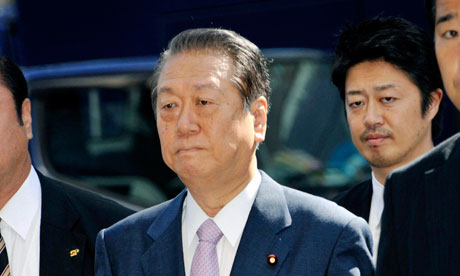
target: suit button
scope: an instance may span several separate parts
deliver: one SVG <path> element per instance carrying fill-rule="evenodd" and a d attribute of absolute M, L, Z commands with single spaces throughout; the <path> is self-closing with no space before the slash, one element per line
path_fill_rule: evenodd
<path fill-rule="evenodd" d="M 275 265 L 276 264 L 278 260 L 276 256 L 277 255 L 271 254 L 269 255 L 268 255 L 267 259 L 267 263 L 271 265 Z"/>

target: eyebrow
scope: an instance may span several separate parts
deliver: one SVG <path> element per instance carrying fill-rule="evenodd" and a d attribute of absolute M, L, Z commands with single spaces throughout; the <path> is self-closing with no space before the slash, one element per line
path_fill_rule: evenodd
<path fill-rule="evenodd" d="M 436 26 L 444 22 L 446 22 L 450 20 L 455 17 L 458 17 L 457 13 L 449 13 L 447 14 L 442 16 L 437 19 L 435 25 Z"/>
<path fill-rule="evenodd" d="M 381 91 L 392 88 L 398 87 L 398 85 L 391 83 L 387 84 L 385 84 L 376 86 L 373 88 L 377 91 Z"/>
<path fill-rule="evenodd" d="M 172 89 L 168 87 L 162 87 L 159 89 L 157 89 L 157 95 L 159 95 L 161 93 L 172 93 Z"/>
<path fill-rule="evenodd" d="M 348 90 L 350 91 L 346 91 L 346 96 L 359 95 L 363 94 L 362 93 L 362 91 L 358 90 Z"/>
<path fill-rule="evenodd" d="M 198 90 L 210 89 L 221 93 L 222 89 L 212 83 L 203 83 L 201 84 L 197 84 L 193 85 L 193 90 Z M 167 87 L 162 87 L 158 89 L 157 90 L 157 95 L 164 93 L 173 93 L 173 89 L 170 87 L 169 87 L 165 86 Z"/>
<path fill-rule="evenodd" d="M 374 87 L 374 90 L 379 91 L 383 91 L 387 89 L 398 87 L 400 85 L 392 84 L 394 83 L 390 83 L 388 84 L 378 85 Z M 350 90 L 345 92 L 346 96 L 361 95 L 364 93 L 360 90 Z"/>

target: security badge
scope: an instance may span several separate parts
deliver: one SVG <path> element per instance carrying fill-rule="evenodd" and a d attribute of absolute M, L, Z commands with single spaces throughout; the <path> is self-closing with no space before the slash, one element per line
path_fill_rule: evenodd
<path fill-rule="evenodd" d="M 70 250 L 70 251 L 69 254 L 70 252 L 70 257 L 74 257 L 78 255 L 79 251 L 79 249 L 72 249 L 74 250 Z"/>

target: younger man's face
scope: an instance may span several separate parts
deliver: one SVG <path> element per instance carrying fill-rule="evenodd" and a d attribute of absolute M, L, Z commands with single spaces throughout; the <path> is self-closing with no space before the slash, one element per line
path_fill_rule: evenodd
<path fill-rule="evenodd" d="M 423 116 L 421 106 L 422 101 L 420 89 L 409 79 L 406 73 L 395 66 L 384 61 L 366 61 L 355 65 L 349 69 L 346 79 L 345 101 L 347 118 L 353 142 L 357 149 L 373 168 L 387 168 L 392 170 L 408 163 L 428 150 L 432 147 L 431 130 L 431 121 L 436 114 L 438 107 L 430 108 Z"/>
<path fill-rule="evenodd" d="M 460 109 L 460 0 L 436 0 L 435 33 L 435 42 L 436 54 L 440 69 L 444 86 L 449 97 L 456 107 L 458 109 Z"/>

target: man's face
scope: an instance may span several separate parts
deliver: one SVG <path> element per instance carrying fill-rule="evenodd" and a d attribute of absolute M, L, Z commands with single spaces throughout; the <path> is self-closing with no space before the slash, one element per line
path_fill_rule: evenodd
<path fill-rule="evenodd" d="M 460 0 L 436 0 L 436 7 L 435 30 L 435 42 L 436 54 L 446 92 L 458 110 L 460 107 Z"/>
<path fill-rule="evenodd" d="M 30 113 L 30 103 L 28 99 L 25 100 L 22 107 L 22 113 L 23 125 L 21 126 L 18 119 L 15 105 L 12 93 L 4 86 L 0 84 L 0 176 L 10 175 L 14 175 L 16 171 L 24 166 L 28 159 L 28 140 L 32 138 L 31 120 Z"/>
<path fill-rule="evenodd" d="M 230 81 L 233 71 L 233 66 L 227 57 L 193 51 L 178 54 L 170 58 L 166 63 L 159 77 L 157 90 L 158 94 L 156 107 L 157 115 L 157 124 L 161 145 L 163 159 L 170 168 L 177 173 L 185 184 L 190 180 L 211 180 L 231 178 L 237 178 L 242 174 L 247 172 L 250 163 L 254 160 L 257 143 L 264 141 L 265 129 L 265 120 L 263 124 L 263 129 L 260 128 L 260 112 L 265 111 L 264 115 L 266 120 L 266 100 L 262 97 L 252 103 L 249 112 L 243 110 L 243 101 L 240 93 Z"/>
<path fill-rule="evenodd" d="M 388 168 L 392 170 L 411 161 L 428 150 L 432 147 L 431 132 L 431 121 L 437 111 L 437 104 L 435 110 L 429 109 L 426 114 L 422 117 L 420 91 L 416 85 L 412 83 L 405 73 L 391 64 L 383 61 L 367 61 L 354 65 L 348 72 L 346 80 L 345 102 L 347 118 L 353 143 L 364 158 L 375 168 Z"/>

